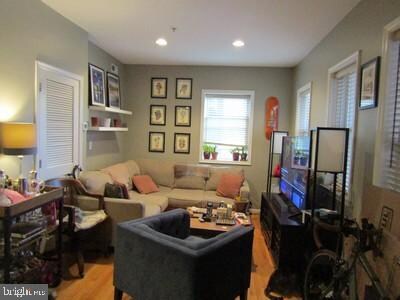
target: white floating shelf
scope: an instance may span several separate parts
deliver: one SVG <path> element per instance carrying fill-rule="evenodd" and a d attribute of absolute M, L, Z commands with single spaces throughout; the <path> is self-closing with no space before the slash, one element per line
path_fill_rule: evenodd
<path fill-rule="evenodd" d="M 108 112 L 112 113 L 128 115 L 132 115 L 132 112 L 130 111 L 109 107 L 97 106 L 89 106 L 89 110 L 96 111 Z"/>
<path fill-rule="evenodd" d="M 111 132 L 124 131 L 124 132 L 128 131 L 128 128 L 124 127 L 89 127 L 88 131 L 106 131 Z"/>

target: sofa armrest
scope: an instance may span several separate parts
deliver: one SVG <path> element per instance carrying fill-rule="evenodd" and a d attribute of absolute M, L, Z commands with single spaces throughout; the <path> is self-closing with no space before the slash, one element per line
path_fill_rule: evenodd
<path fill-rule="evenodd" d="M 244 181 L 241 188 L 240 189 L 240 197 L 241 201 L 250 201 L 250 188 L 247 180 L 244 180 Z"/>

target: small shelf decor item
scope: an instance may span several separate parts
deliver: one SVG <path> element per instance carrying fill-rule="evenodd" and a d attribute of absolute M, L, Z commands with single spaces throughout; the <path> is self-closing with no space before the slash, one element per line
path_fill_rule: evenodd
<path fill-rule="evenodd" d="M 367 109 L 377 107 L 378 99 L 379 78 L 380 66 L 380 58 L 379 56 L 366 63 L 361 66 L 361 81 L 360 100 L 359 105 L 360 109 Z"/>
<path fill-rule="evenodd" d="M 104 70 L 94 65 L 90 64 L 89 65 L 89 78 L 90 88 L 89 86 L 90 94 L 90 104 L 93 105 L 102 106 L 106 106 L 105 85 L 105 75 Z"/>
<path fill-rule="evenodd" d="M 174 136 L 174 153 L 187 154 L 191 153 L 190 152 L 190 134 L 188 133 L 175 133 Z"/>
<path fill-rule="evenodd" d="M 149 152 L 165 152 L 165 133 L 163 132 L 149 132 Z"/>
<path fill-rule="evenodd" d="M 176 81 L 176 99 L 192 99 L 192 78 L 177 78 Z"/>
<path fill-rule="evenodd" d="M 154 125 L 165 126 L 166 124 L 166 105 L 151 105 L 150 108 L 150 125 Z"/>
<path fill-rule="evenodd" d="M 191 125 L 191 106 L 175 106 L 175 126 L 190 127 Z"/>
<path fill-rule="evenodd" d="M 151 79 L 151 98 L 167 98 L 167 86 L 168 78 L 154 77 L 152 78 Z"/>
<path fill-rule="evenodd" d="M 120 109 L 121 104 L 120 89 L 120 80 L 118 76 L 114 74 L 107 72 L 107 84 L 108 102 L 108 106 L 114 108 Z"/>

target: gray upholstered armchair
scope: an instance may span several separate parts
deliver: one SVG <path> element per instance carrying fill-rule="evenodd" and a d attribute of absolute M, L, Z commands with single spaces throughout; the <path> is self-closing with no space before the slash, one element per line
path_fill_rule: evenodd
<path fill-rule="evenodd" d="M 118 224 L 115 251 L 114 279 L 115 291 L 115 299 L 121 299 L 123 291 L 139 300 L 175 299 L 186 300 L 198 299 L 219 300 L 231 300 L 240 295 L 241 299 L 247 299 L 247 291 L 250 285 L 253 232 L 253 227 L 238 226 L 227 232 L 210 239 L 206 239 L 190 236 L 190 216 L 184 209 L 176 209 L 159 215 Z"/>

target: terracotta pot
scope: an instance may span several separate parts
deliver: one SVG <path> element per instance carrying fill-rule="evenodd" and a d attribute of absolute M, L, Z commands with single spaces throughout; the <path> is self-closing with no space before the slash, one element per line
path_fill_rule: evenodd
<path fill-rule="evenodd" d="M 217 160 L 218 154 L 218 152 L 212 152 L 211 155 L 211 159 L 213 160 Z"/>
<path fill-rule="evenodd" d="M 239 161 L 240 153 L 236 152 L 235 152 L 231 154 L 233 155 L 233 161 Z"/>
<path fill-rule="evenodd" d="M 204 159 L 210 159 L 210 153 L 208 152 L 203 152 Z"/>

